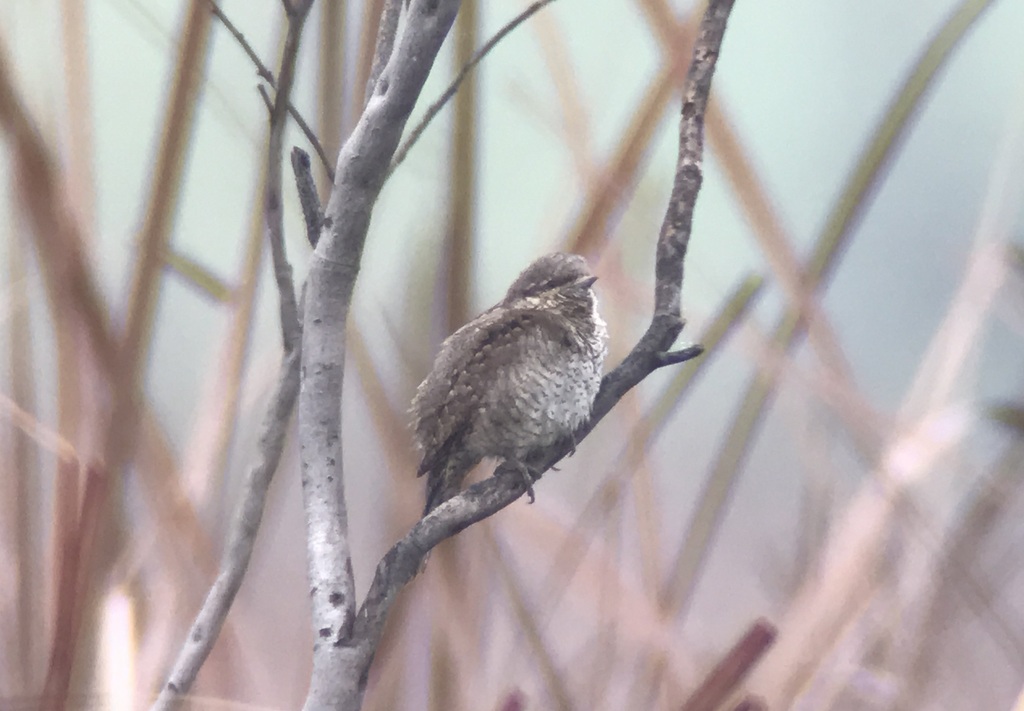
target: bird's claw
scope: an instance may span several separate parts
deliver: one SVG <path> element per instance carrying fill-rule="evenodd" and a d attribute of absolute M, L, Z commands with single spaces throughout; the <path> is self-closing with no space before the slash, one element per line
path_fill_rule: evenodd
<path fill-rule="evenodd" d="M 529 499 L 529 503 L 532 504 L 535 502 L 536 498 L 533 488 L 534 478 L 529 468 L 523 462 L 517 462 L 517 469 L 526 485 L 526 493 Z"/>

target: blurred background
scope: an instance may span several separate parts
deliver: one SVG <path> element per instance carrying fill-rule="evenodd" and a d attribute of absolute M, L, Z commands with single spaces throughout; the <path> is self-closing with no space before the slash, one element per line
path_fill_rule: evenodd
<path fill-rule="evenodd" d="M 776 624 L 779 636 L 743 686 L 775 709 L 1016 709 L 1024 680 L 1024 357 L 1024 54 L 1024 4 L 1010 0 L 866 0 L 847 2 L 738 0 L 726 35 L 707 123 L 706 175 L 686 266 L 684 340 L 709 346 L 702 359 L 652 376 L 626 397 L 573 456 L 539 482 L 535 505 L 520 501 L 444 545 L 401 597 L 374 665 L 366 709 L 675 709 L 758 617 Z M 154 697 L 214 576 L 244 472 L 251 463 L 281 350 L 275 290 L 260 226 L 267 120 L 255 67 L 204 0 L 0 0 L 0 435 L 0 708 L 142 708 Z M 351 319 L 344 402 L 345 471 L 357 589 L 365 592 L 379 557 L 417 520 L 422 497 L 406 407 L 443 337 L 498 299 L 521 268 L 545 251 L 574 250 L 590 258 L 612 339 L 609 368 L 629 350 L 651 316 L 654 246 L 675 167 L 680 87 L 701 7 L 671 0 L 556 0 L 503 40 L 430 127 L 386 185 L 375 210 Z M 312 654 L 298 460 L 291 441 L 273 484 L 251 569 L 191 699 L 193 708 L 295 709 L 304 699 Z M 319 0 L 307 24 L 293 101 L 333 159 L 361 109 L 381 0 Z M 527 5 L 520 0 L 466 1 L 412 119 L 414 124 L 476 48 Z M 277 67 L 285 24 L 280 2 L 224 0 L 222 9 L 268 66 Z M 310 256 L 296 193 L 286 170 L 286 240 L 299 280 Z M 311 147 L 292 124 L 287 145 Z"/>

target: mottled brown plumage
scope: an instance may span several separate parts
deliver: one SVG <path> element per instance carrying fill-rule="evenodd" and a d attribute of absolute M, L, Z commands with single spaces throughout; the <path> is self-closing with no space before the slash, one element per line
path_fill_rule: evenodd
<path fill-rule="evenodd" d="M 417 475 L 428 475 L 425 515 L 458 492 L 467 473 L 485 457 L 522 465 L 532 452 L 569 436 L 587 420 L 601 380 L 602 365 L 607 351 L 607 330 L 597 311 L 592 276 L 583 257 L 556 252 L 540 258 L 524 270 L 512 284 L 502 301 L 454 333 L 443 343 L 431 372 L 419 387 L 412 403 L 415 435 L 423 456 Z"/>

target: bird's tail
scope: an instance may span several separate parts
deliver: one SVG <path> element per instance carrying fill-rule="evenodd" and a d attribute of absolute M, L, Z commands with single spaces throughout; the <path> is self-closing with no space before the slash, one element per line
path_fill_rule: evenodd
<path fill-rule="evenodd" d="M 465 462 L 462 457 L 455 456 L 449 459 L 433 469 L 427 471 L 426 501 L 423 513 L 424 518 L 436 508 L 459 493 L 463 482 L 467 474 L 480 461 Z"/>

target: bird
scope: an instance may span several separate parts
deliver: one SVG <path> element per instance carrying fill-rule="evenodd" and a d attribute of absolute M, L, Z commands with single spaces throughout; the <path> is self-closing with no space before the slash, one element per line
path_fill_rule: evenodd
<path fill-rule="evenodd" d="M 526 466 L 532 454 L 565 439 L 575 448 L 574 432 L 588 420 L 600 385 L 608 340 L 608 328 L 599 313 L 593 275 L 584 257 L 559 251 L 538 258 L 519 274 L 500 301 L 449 336 L 442 344 L 430 372 L 417 389 L 411 407 L 414 436 L 422 457 L 416 474 L 427 478 L 424 516 L 458 493 L 467 474 L 484 459 L 512 464 L 524 474 L 532 501 L 532 483 L 538 473 Z"/>

